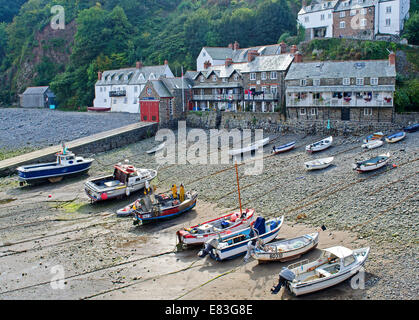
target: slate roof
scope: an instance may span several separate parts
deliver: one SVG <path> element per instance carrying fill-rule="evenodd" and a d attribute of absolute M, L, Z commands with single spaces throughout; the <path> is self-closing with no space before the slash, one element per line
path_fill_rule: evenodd
<path fill-rule="evenodd" d="M 158 95 L 163 98 L 169 98 L 174 96 L 173 94 L 174 90 L 181 90 L 182 88 L 182 78 L 160 78 L 162 79 L 150 81 L 152 84 Z M 185 78 L 184 79 L 183 83 L 185 91 L 186 90 L 191 89 L 193 84 L 192 80 Z"/>
<path fill-rule="evenodd" d="M 347 1 L 342 1 L 336 6 L 335 11 L 342 11 L 360 8 L 370 7 L 373 6 L 375 1 L 373 0 L 363 0 L 362 3 L 359 3 L 358 0 L 351 0 Z M 345 6 L 345 2 L 349 2 L 349 5 Z"/>
<path fill-rule="evenodd" d="M 23 93 L 23 95 L 29 95 L 44 94 L 49 88 L 49 86 L 42 86 L 38 87 L 28 87 Z"/>
<path fill-rule="evenodd" d="M 160 66 L 144 66 L 140 69 L 134 68 L 130 68 L 115 70 L 107 70 L 102 73 L 102 80 L 98 80 L 95 85 L 128 85 L 145 84 L 149 80 L 155 80 L 165 73 L 167 65 L 162 65 Z M 151 74 L 154 74 L 155 79 L 149 79 Z M 141 74 L 144 78 L 139 78 Z"/>
<path fill-rule="evenodd" d="M 318 0 L 319 1 L 313 0 L 311 4 L 308 6 L 302 7 L 298 14 L 303 14 L 332 9 L 337 5 L 339 1 L 337 0 L 332 1 L 322 0 L 324 1 Z"/>
<path fill-rule="evenodd" d="M 388 60 L 366 60 L 364 61 L 331 61 L 319 62 L 297 63 L 293 63 L 290 68 L 285 79 L 286 80 L 295 80 L 307 78 L 337 78 L 360 77 L 396 77 L 396 70 L 394 65 L 390 65 Z"/>
<path fill-rule="evenodd" d="M 242 62 L 246 62 L 248 53 L 250 50 L 254 50 L 258 51 L 262 55 L 271 55 L 280 54 L 280 47 L 279 43 L 274 45 L 259 46 L 253 47 L 240 49 L 236 50 L 226 47 L 204 47 L 208 54 L 215 60 L 224 60 L 230 57 L 235 63 Z"/>

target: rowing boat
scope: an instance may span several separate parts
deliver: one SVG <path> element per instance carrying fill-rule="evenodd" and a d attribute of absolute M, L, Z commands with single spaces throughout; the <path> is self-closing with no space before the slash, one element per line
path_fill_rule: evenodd
<path fill-rule="evenodd" d="M 331 136 L 315 143 L 306 146 L 306 151 L 310 153 L 312 152 L 316 152 L 324 150 L 330 147 L 333 141 L 333 137 Z"/>
<path fill-rule="evenodd" d="M 334 159 L 334 157 L 327 157 L 329 158 L 317 159 L 312 161 L 306 162 L 305 161 L 305 166 L 306 170 L 310 171 L 313 170 L 318 170 L 323 169 L 329 167 L 332 163 Z"/>

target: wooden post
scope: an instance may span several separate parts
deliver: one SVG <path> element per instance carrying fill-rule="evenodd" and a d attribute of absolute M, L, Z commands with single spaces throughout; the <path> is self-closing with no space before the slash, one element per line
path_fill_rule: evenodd
<path fill-rule="evenodd" d="M 237 159 L 235 163 L 236 173 L 237 182 L 238 190 L 239 201 L 240 211 L 241 216 L 242 214 L 242 208 L 241 199 L 240 190 L 239 181 L 238 170 Z"/>

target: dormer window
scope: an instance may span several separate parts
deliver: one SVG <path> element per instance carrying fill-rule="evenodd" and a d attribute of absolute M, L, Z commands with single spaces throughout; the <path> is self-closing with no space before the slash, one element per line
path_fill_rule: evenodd
<path fill-rule="evenodd" d="M 144 75 L 141 73 L 139 76 L 139 80 L 143 82 L 145 81 Z"/>
<path fill-rule="evenodd" d="M 343 85 L 350 85 L 350 78 L 343 78 Z"/>
<path fill-rule="evenodd" d="M 250 73 L 250 80 L 256 80 L 256 73 Z"/>
<path fill-rule="evenodd" d="M 262 72 L 261 77 L 262 80 L 266 80 L 267 77 L 266 72 Z"/>
<path fill-rule="evenodd" d="M 217 76 L 215 75 L 212 76 L 212 81 L 215 82 L 217 81 Z"/>
<path fill-rule="evenodd" d="M 201 75 L 199 79 L 200 79 L 200 82 L 204 82 L 204 76 Z"/>
<path fill-rule="evenodd" d="M 149 77 L 150 80 L 155 80 L 155 76 L 152 72 Z"/>
<path fill-rule="evenodd" d="M 234 76 L 234 81 L 238 81 L 239 80 L 239 76 L 240 75 L 236 74 Z"/>
<path fill-rule="evenodd" d="M 320 86 L 320 79 L 314 79 L 313 82 L 313 86 Z"/>
<path fill-rule="evenodd" d="M 306 86 L 307 84 L 307 80 L 305 79 L 301 79 L 300 82 L 300 86 Z"/>
<path fill-rule="evenodd" d="M 362 86 L 363 84 L 364 86 L 364 78 L 357 78 L 356 81 L 356 85 Z"/>
<path fill-rule="evenodd" d="M 371 78 L 370 80 L 370 84 L 373 85 L 378 85 L 378 78 Z"/>

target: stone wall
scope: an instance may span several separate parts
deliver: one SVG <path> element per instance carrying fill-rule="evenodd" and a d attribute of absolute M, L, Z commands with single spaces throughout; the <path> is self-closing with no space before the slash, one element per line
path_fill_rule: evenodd
<path fill-rule="evenodd" d="M 399 114 L 395 113 L 394 115 L 393 122 L 400 125 L 407 126 L 412 124 L 419 123 L 419 112 L 412 112 L 410 113 L 405 113 Z"/>
<path fill-rule="evenodd" d="M 271 113 L 266 113 L 236 112 L 224 112 L 222 115 L 220 127 L 222 129 L 227 129 L 229 130 L 234 128 L 245 129 L 262 129 L 268 132 L 278 132 L 279 128 L 279 125 L 285 121 L 285 117 L 281 114 L 277 112 Z"/>
<path fill-rule="evenodd" d="M 186 123 L 187 127 L 196 128 L 213 129 L 217 128 L 217 112 L 211 111 L 189 111 L 186 116 Z"/>

